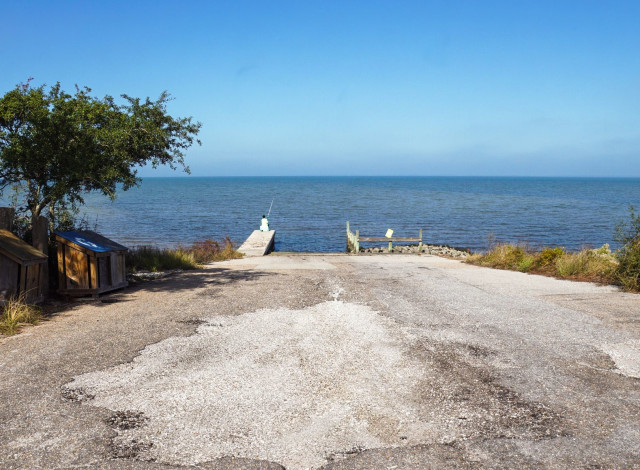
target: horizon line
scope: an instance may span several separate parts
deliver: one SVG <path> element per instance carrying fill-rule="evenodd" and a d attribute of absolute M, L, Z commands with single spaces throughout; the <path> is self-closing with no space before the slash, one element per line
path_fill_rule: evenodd
<path fill-rule="evenodd" d="M 542 178 L 553 179 L 640 179 L 640 175 L 636 176 L 576 176 L 556 175 L 552 176 L 546 175 L 529 175 L 525 176 L 521 175 L 325 175 L 327 174 L 313 175 L 304 174 L 302 175 L 190 175 L 178 174 L 176 175 L 162 175 L 140 176 L 141 179 L 158 178 L 519 178 L 538 179 Z"/>

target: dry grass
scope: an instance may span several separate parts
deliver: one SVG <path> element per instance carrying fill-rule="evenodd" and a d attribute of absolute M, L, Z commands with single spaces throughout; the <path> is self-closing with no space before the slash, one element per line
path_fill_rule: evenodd
<path fill-rule="evenodd" d="M 230 239 L 226 236 L 223 242 L 208 240 L 197 242 L 188 248 L 180 246 L 174 249 L 164 249 L 146 246 L 136 248 L 129 251 L 126 262 L 129 270 L 134 273 L 142 270 L 155 272 L 178 269 L 190 270 L 198 268 L 202 265 L 211 262 L 238 258 L 242 257 Z"/>
<path fill-rule="evenodd" d="M 619 243 L 620 248 L 613 255 L 607 243 L 598 249 L 586 249 L 573 253 L 566 253 L 561 247 L 546 248 L 537 253 L 530 252 L 525 246 L 509 244 L 497 244 L 486 254 L 477 254 L 467 258 L 468 263 L 502 269 L 508 269 L 547 275 L 565 279 L 600 282 L 619 285 L 628 291 L 640 292 L 640 214 L 636 214 L 634 207 L 629 205 L 630 220 L 620 222 L 616 228 L 615 241 Z"/>
<path fill-rule="evenodd" d="M 222 243 L 214 240 L 206 240 L 201 242 L 197 242 L 190 247 L 189 252 L 193 254 L 196 263 L 201 264 L 218 261 L 241 258 L 242 254 L 237 251 L 235 246 L 229 237 L 226 237 Z"/>
<path fill-rule="evenodd" d="M 467 259 L 469 263 L 501 269 L 510 270 L 515 270 L 525 272 L 530 270 L 534 263 L 534 259 L 528 251 L 526 247 L 521 245 L 505 244 L 497 244 L 490 251 L 485 254 L 477 254 L 472 256 Z"/>
<path fill-rule="evenodd" d="M 617 275 L 618 263 L 607 244 L 598 249 L 586 249 L 576 253 L 567 253 L 560 247 L 546 248 L 539 252 L 533 252 L 523 245 L 503 244 L 498 244 L 485 254 L 476 254 L 467 259 L 468 263 L 494 268 L 548 275 L 564 279 L 610 283 L 618 283 Z"/>
<path fill-rule="evenodd" d="M 0 307 L 2 313 L 0 316 L 0 334 L 7 335 L 11 335 L 16 333 L 25 325 L 38 323 L 41 318 L 41 312 L 39 308 L 26 302 L 24 293 L 15 298 L 12 298 L 6 301 L 4 305 Z"/>
<path fill-rule="evenodd" d="M 600 256 L 593 250 L 584 250 L 577 253 L 569 253 L 557 259 L 555 265 L 556 271 L 561 278 L 577 278 L 583 280 L 588 280 L 612 282 L 614 279 L 614 274 L 617 268 L 617 264 L 613 256 Z"/>
<path fill-rule="evenodd" d="M 180 248 L 176 249 L 162 249 L 157 247 L 147 246 L 142 246 L 131 250 L 127 253 L 126 264 L 128 269 L 133 272 L 144 271 L 150 271 L 154 272 L 177 269 L 196 269 L 198 266 L 192 254 L 186 252 Z"/>

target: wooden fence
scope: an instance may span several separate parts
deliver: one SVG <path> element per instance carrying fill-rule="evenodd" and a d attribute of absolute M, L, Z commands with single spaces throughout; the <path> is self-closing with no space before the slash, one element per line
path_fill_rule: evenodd
<path fill-rule="evenodd" d="M 360 242 L 388 242 L 388 248 L 390 253 L 392 251 L 394 242 L 418 242 L 420 251 L 422 248 L 422 240 L 423 230 L 420 228 L 418 237 L 361 237 L 358 229 L 355 233 L 350 230 L 350 224 L 348 220 L 346 223 L 347 239 L 347 251 L 353 253 L 359 253 L 360 249 Z"/>

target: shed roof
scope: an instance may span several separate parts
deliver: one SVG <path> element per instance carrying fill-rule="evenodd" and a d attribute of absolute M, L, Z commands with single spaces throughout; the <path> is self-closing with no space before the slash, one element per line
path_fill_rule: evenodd
<path fill-rule="evenodd" d="M 41 260 L 46 260 L 47 256 L 43 253 L 22 240 L 12 233 L 3 229 L 0 232 L 0 251 L 4 252 L 11 258 L 19 262 L 29 262 Z"/>
<path fill-rule="evenodd" d="M 85 231 L 54 232 L 59 236 L 81 247 L 94 252 L 126 251 L 128 248 L 115 242 L 92 231 Z"/>

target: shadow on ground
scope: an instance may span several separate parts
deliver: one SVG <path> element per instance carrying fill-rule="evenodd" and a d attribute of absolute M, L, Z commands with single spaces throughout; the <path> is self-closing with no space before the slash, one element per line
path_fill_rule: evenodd
<path fill-rule="evenodd" d="M 102 294 L 96 299 L 87 296 L 76 298 L 72 300 L 56 300 L 49 304 L 44 306 L 45 317 L 51 317 L 63 312 L 77 309 L 89 303 L 94 306 L 99 307 L 135 301 L 135 299 L 127 297 L 131 294 L 143 291 L 157 293 L 168 293 L 201 289 L 211 289 L 230 286 L 239 283 L 251 282 L 265 276 L 279 276 L 279 274 L 247 270 L 236 270 L 225 268 L 210 268 L 170 274 L 165 278 L 131 282 L 129 286 L 118 290 Z"/>

